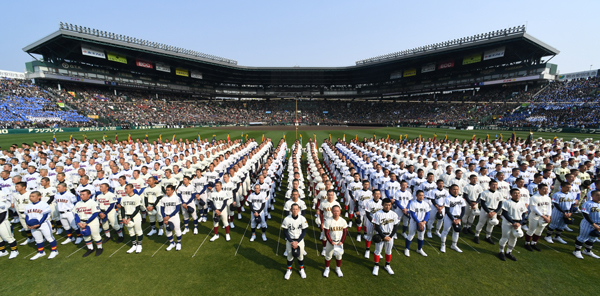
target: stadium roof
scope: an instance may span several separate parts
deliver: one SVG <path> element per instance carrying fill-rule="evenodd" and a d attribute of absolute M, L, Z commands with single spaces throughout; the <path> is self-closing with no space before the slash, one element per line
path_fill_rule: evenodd
<path fill-rule="evenodd" d="M 303 86 L 307 89 L 326 89 L 331 86 L 373 87 L 390 84 L 401 85 L 395 88 L 402 93 L 404 85 L 413 85 L 421 83 L 432 83 L 452 77 L 462 77 L 469 76 L 473 83 L 480 82 L 477 77 L 484 75 L 492 69 L 497 73 L 517 64 L 523 66 L 519 71 L 530 71 L 526 75 L 531 75 L 532 69 L 544 64 L 543 57 L 557 55 L 559 51 L 525 32 L 525 25 L 437 43 L 359 61 L 354 65 L 338 67 L 264 67 L 242 66 L 235 60 L 104 31 L 68 24 L 60 23 L 59 30 L 23 48 L 26 53 L 43 55 L 45 62 L 56 64 L 67 62 L 107 69 L 117 75 L 127 72 L 153 79 L 205 84 L 217 87 L 225 85 L 235 87 L 254 85 L 265 88 L 273 86 Z M 391 92 L 387 90 L 380 89 L 379 93 Z M 179 75 L 180 68 L 187 75 Z M 163 72 L 159 65 L 167 67 Z M 91 53 L 84 51 L 91 48 Z"/>

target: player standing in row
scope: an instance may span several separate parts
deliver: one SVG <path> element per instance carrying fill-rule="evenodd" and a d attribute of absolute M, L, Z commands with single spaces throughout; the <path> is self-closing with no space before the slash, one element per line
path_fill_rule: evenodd
<path fill-rule="evenodd" d="M 529 220 L 529 227 L 525 235 L 526 242 L 525 243 L 525 249 L 532 251 L 532 250 L 541 251 L 537 246 L 537 243 L 543 232 L 545 227 L 550 223 L 552 210 L 552 201 L 548 194 L 549 190 L 548 185 L 539 183 L 537 193 L 530 198 L 530 208 L 531 212 Z"/>
<path fill-rule="evenodd" d="M 101 212 L 97 202 L 91 199 L 91 191 L 85 189 L 80 192 L 80 201 L 76 203 L 73 210 L 75 220 L 80 230 L 88 249 L 83 255 L 82 257 L 87 257 L 94 251 L 93 240 L 96 244 L 97 250 L 95 256 L 99 256 L 103 253 L 102 240 L 100 233 L 100 225 L 98 215 Z"/>
<path fill-rule="evenodd" d="M 64 183 L 59 183 L 57 186 L 57 194 L 55 195 L 55 199 L 56 207 L 59 212 L 61 224 L 67 235 L 67 239 L 60 244 L 65 245 L 72 242 L 76 244 L 80 243 L 83 238 L 79 237 L 74 241 L 72 236 L 74 231 L 78 230 L 75 220 L 73 210 L 74 205 L 77 203 L 77 198 L 71 191 L 67 190 L 67 185 Z"/>
<path fill-rule="evenodd" d="M 325 256 L 325 269 L 323 273 L 324 278 L 329 276 L 331 259 L 334 257 L 336 258 L 336 267 L 335 271 L 339 278 L 344 276 L 341 270 L 342 258 L 344 251 L 343 244 L 347 235 L 347 228 L 348 226 L 346 222 L 341 216 L 341 207 L 338 205 L 334 205 L 331 210 L 332 217 L 324 221 L 323 226 L 327 242 Z"/>
<path fill-rule="evenodd" d="M 117 232 L 118 238 L 117 243 L 124 241 L 122 228 L 119 223 L 117 209 L 118 200 L 117 196 L 113 193 L 109 191 L 109 185 L 106 183 L 102 183 L 100 186 L 100 190 L 98 195 L 96 197 L 100 212 L 98 216 L 105 234 L 105 238 L 103 242 L 109 241 L 111 237 L 111 227 Z"/>
<path fill-rule="evenodd" d="M 502 228 L 502 236 L 499 242 L 500 249 L 498 257 L 499 255 L 500 260 L 504 261 L 508 258 L 514 261 L 518 260 L 511 254 L 516 244 L 517 239 L 523 236 L 523 232 L 521 228 L 524 218 L 524 216 L 527 212 L 527 207 L 524 201 L 520 200 L 521 196 L 521 192 L 517 187 L 510 190 L 511 199 L 503 202 L 502 207 L 502 215 L 503 219 Z M 508 242 L 508 246 L 505 254 L 504 249 Z"/>
<path fill-rule="evenodd" d="M 266 234 L 267 226 L 265 212 L 266 202 L 267 198 L 267 194 L 261 191 L 261 188 L 259 184 L 254 184 L 254 191 L 250 195 L 247 200 L 247 204 L 248 203 L 251 210 L 251 224 L 252 234 L 250 240 L 252 243 L 256 238 L 256 231 L 259 226 L 262 230 L 262 237 L 263 241 L 267 240 Z"/>
<path fill-rule="evenodd" d="M 422 190 L 416 190 L 416 200 L 413 200 L 409 203 L 407 208 L 411 219 L 408 231 L 408 234 L 405 240 L 405 245 L 406 247 L 404 252 L 405 256 L 410 257 L 410 249 L 409 249 L 411 242 L 415 235 L 416 232 L 417 236 L 417 240 L 418 244 L 417 253 L 421 255 L 426 257 L 427 255 L 422 249 L 424 241 L 426 226 L 429 219 L 431 208 L 429 204 L 423 200 L 425 195 Z"/>
<path fill-rule="evenodd" d="M 175 194 L 175 186 L 172 185 L 168 185 L 165 190 L 165 195 L 158 202 L 158 206 L 160 209 L 160 216 L 166 231 L 166 236 L 170 243 L 170 244 L 166 249 L 166 251 L 171 251 L 175 247 L 177 251 L 181 250 L 181 245 L 182 235 L 180 223 L 179 213 L 181 210 L 181 200 L 179 196 Z M 177 241 L 176 245 L 172 235 L 175 234 Z"/>
<path fill-rule="evenodd" d="M 580 232 L 575 243 L 575 250 L 573 253 L 576 258 L 583 259 L 582 254 L 589 256 L 596 259 L 600 259 L 600 256 L 596 255 L 591 249 L 600 236 L 600 191 L 595 190 L 591 192 L 591 200 L 586 201 L 583 205 L 581 211 L 584 218 L 580 224 Z M 582 252 L 581 250 L 583 247 L 585 243 L 585 250 Z"/>
<path fill-rule="evenodd" d="M 226 235 L 225 237 L 226 241 L 230 241 L 230 228 L 228 222 L 228 215 L 226 207 L 227 207 L 230 197 L 226 192 L 222 190 L 222 184 L 220 180 L 215 183 L 215 190 L 209 193 L 208 201 L 209 207 L 214 211 L 213 218 L 213 222 L 214 236 L 210 240 L 211 242 L 217 240 L 219 237 L 218 231 L 219 227 L 219 221 L 221 221 L 226 231 Z"/>
<path fill-rule="evenodd" d="M 142 247 L 143 235 L 142 226 L 142 218 L 140 212 L 141 208 L 143 205 L 142 198 L 134 192 L 134 188 L 132 184 L 127 184 L 125 187 L 125 196 L 121 198 L 120 204 L 121 206 L 121 216 L 123 225 L 127 227 L 128 233 L 131 238 L 132 246 L 126 253 L 142 253 Z"/>
<path fill-rule="evenodd" d="M 322 242 L 323 249 L 321 255 L 325 257 L 327 240 L 326 238 L 324 228 L 324 221 L 332 217 L 331 209 L 335 206 L 339 206 L 341 207 L 339 203 L 335 200 L 335 192 L 332 188 L 326 191 L 327 198 L 321 202 L 317 210 L 317 214 L 320 220 L 321 236 L 320 238 Z"/>
<path fill-rule="evenodd" d="M 462 253 L 462 250 L 458 248 L 457 243 L 458 242 L 461 229 L 461 220 L 464 216 L 466 204 L 465 199 L 461 196 L 459 196 L 459 185 L 454 184 L 450 186 L 450 194 L 446 198 L 444 202 L 445 210 L 445 216 L 443 224 L 443 230 L 441 236 L 441 244 L 440 251 L 445 254 L 446 250 L 446 240 L 451 228 L 453 231 L 451 248 L 457 252 Z"/>
<path fill-rule="evenodd" d="M 299 266 L 299 271 L 301 278 L 306 279 L 306 274 L 304 268 L 304 238 L 308 224 L 306 218 L 300 215 L 299 214 L 300 210 L 298 205 L 292 205 L 291 210 L 292 214 L 284 219 L 282 223 L 282 228 L 284 231 L 284 235 L 286 239 L 287 265 L 287 270 L 284 277 L 288 281 L 292 273 L 292 266 L 294 258 L 297 258 Z"/>
<path fill-rule="evenodd" d="M 376 234 L 375 229 L 373 223 L 373 218 L 374 214 L 381 210 L 383 206 L 381 199 L 381 192 L 377 189 L 373 189 L 373 197 L 374 198 L 362 201 L 362 207 L 365 213 L 364 223 L 366 230 L 365 237 L 364 235 L 366 249 L 364 257 L 367 259 L 370 257 L 370 249 L 372 237 Z M 375 253 L 375 256 L 381 256 L 381 253 Z"/>
<path fill-rule="evenodd" d="M 502 207 L 502 203 L 504 199 L 498 190 L 497 192 L 498 182 L 492 179 L 489 183 L 489 189 L 481 193 L 479 201 L 481 207 L 479 215 L 479 220 L 475 230 L 474 242 L 478 244 L 479 242 L 479 236 L 485 225 L 486 231 L 486 235 L 485 239 L 489 244 L 495 244 L 491 238 L 493 227 L 499 224 L 498 215 Z"/>
<path fill-rule="evenodd" d="M 24 210 L 26 226 L 31 230 L 31 233 L 36 243 L 38 253 L 29 259 L 33 261 L 46 255 L 44 251 L 44 239 L 50 244 L 52 250 L 48 258 L 49 259 L 55 258 L 58 254 L 57 247 L 57 243 L 52 234 L 52 230 L 50 220 L 51 211 L 50 207 L 47 203 L 41 202 L 41 195 L 38 191 L 34 191 L 29 194 L 29 199 L 31 203 L 27 204 Z"/>
<path fill-rule="evenodd" d="M 0 191 L 0 257 L 7 256 L 9 254 L 6 250 L 7 243 L 11 250 L 9 258 L 9 259 L 13 259 L 17 257 L 19 253 L 17 247 L 17 243 L 12 232 L 12 227 L 11 227 L 8 215 L 8 211 L 11 207 L 11 202 L 3 196 L 3 192 Z"/>
<path fill-rule="evenodd" d="M 394 273 L 390 266 L 392 255 L 392 250 L 394 242 L 394 236 L 396 233 L 399 221 L 398 216 L 395 212 L 391 210 L 392 204 L 391 199 L 387 198 L 382 201 L 383 209 L 374 214 L 372 222 L 377 233 L 378 237 L 376 242 L 374 254 L 375 254 L 374 259 L 375 265 L 372 274 L 376 276 L 378 275 L 379 267 L 380 255 L 383 249 L 385 252 L 385 264 L 384 269 L 392 276 Z"/>
<path fill-rule="evenodd" d="M 190 177 L 186 175 L 183 179 L 183 183 L 177 187 L 177 195 L 180 197 L 183 210 L 182 212 L 185 229 L 182 233 L 184 235 L 189 232 L 189 220 L 191 216 L 194 224 L 194 228 L 193 233 L 194 235 L 198 234 L 198 218 L 197 213 L 196 204 L 194 200 L 193 193 L 195 191 L 195 187 L 190 182 Z"/>
<path fill-rule="evenodd" d="M 157 206 L 163 196 L 163 191 L 162 187 L 157 184 L 158 181 L 153 177 L 149 177 L 147 181 L 148 185 L 144 190 L 144 201 L 147 212 L 147 216 L 150 222 L 151 230 L 146 236 L 152 236 L 157 232 L 155 224 L 158 222 L 158 236 L 163 236 L 163 221 L 161 213 L 159 213 Z"/>

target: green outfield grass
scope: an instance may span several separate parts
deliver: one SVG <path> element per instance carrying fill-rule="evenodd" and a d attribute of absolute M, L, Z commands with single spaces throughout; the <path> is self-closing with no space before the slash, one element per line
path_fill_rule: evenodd
<path fill-rule="evenodd" d="M 253 128 L 236 127 L 215 129 L 207 128 L 164 129 L 144 130 L 127 130 L 103 132 L 96 132 L 60 133 L 56 134 L 57 141 L 68 140 L 72 134 L 77 140 L 83 140 L 85 134 L 88 139 L 102 140 L 105 134 L 107 140 L 114 140 L 117 134 L 120 141 L 127 140 L 129 133 L 133 139 L 144 139 L 147 134 L 150 141 L 155 140 L 161 135 L 163 140 L 171 140 L 174 134 L 177 139 L 186 139 L 195 140 L 200 135 L 201 139 L 212 139 L 213 134 L 218 139 L 224 139 L 229 135 L 232 140 L 241 138 L 242 134 L 260 140 L 263 134 L 268 138 L 279 139 L 285 135 L 287 143 L 291 145 L 296 138 L 296 133 L 298 138 L 302 137 L 304 143 L 311 137 L 315 135 L 319 143 L 331 134 L 332 139 L 341 138 L 345 135 L 347 141 L 357 136 L 361 140 L 366 137 L 371 139 L 374 135 L 380 138 L 389 136 L 393 139 L 399 139 L 399 135 L 408 135 L 408 139 L 413 139 L 418 137 L 431 138 L 436 134 L 438 139 L 443 139 L 447 135 L 449 139 L 470 140 L 474 134 L 478 138 L 485 139 L 489 133 L 490 141 L 502 135 L 504 140 L 511 138 L 512 132 L 505 131 L 471 130 L 473 131 L 418 128 L 397 128 L 393 127 L 366 129 L 354 129 L 350 127 L 330 127 L 330 130 L 322 126 L 312 131 L 309 127 L 302 127 L 297 133 L 293 130 L 285 129 L 272 131 L 273 127 L 266 127 L 264 131 Z M 12 134 L 0 136 L 0 147 L 5 148 L 12 144 L 30 143 L 34 141 L 52 141 L 53 134 L 47 133 L 43 134 Z M 572 133 L 534 133 L 534 138 L 542 137 L 546 139 L 551 139 L 555 136 L 569 140 L 574 137 L 581 139 L 587 138 L 600 139 L 600 135 Z M 530 132 L 515 132 L 517 137 L 526 138 Z"/>
<path fill-rule="evenodd" d="M 57 236 L 59 255 L 53 260 L 41 259 L 32 262 L 28 260 L 36 251 L 33 245 L 19 247 L 20 257 L 10 261 L 6 257 L 0 258 L 0 266 L 3 277 L 0 286 L 0 295 L 88 295 L 92 293 L 135 295 L 330 295 L 388 294 L 481 295 L 492 294 L 515 295 L 596 295 L 600 261 L 587 256 L 584 260 L 576 259 L 572 254 L 581 216 L 577 215 L 575 224 L 571 227 L 576 231 L 564 233 L 569 245 L 549 244 L 540 239 L 541 253 L 526 251 L 523 247 L 524 240 L 520 239 L 514 252 L 518 262 L 497 260 L 498 245 L 490 245 L 482 239 L 481 245 L 473 243 L 471 235 L 462 234 L 458 246 L 465 252 L 460 254 L 448 248 L 446 255 L 439 253 L 440 241 L 436 236 L 426 240 L 424 250 L 429 256 L 423 257 L 416 253 L 416 238 L 411 244 L 411 258 L 404 257 L 404 239 L 396 240 L 391 266 L 397 274 L 390 276 L 382 268 L 377 277 L 372 276 L 373 256 L 368 260 L 364 258 L 365 244 L 356 242 L 356 228 L 352 228 L 346 241 L 343 265 L 344 278 L 338 278 L 332 270 L 329 278 L 323 278 L 324 259 L 320 256 L 321 246 L 318 229 L 314 223 L 314 211 L 308 211 L 309 227 L 305 241 L 308 254 L 305 260 L 307 279 L 301 280 L 296 263 L 290 281 L 283 280 L 287 260 L 282 256 L 285 245 L 279 228 L 282 218 L 283 192 L 279 192 L 269 225 L 266 243 L 259 239 L 250 243 L 249 212 L 243 213 L 243 219 L 235 222 L 236 228 L 231 230 L 231 242 L 225 242 L 223 235 L 217 242 L 209 242 L 213 222 L 201 223 L 199 235 L 187 234 L 183 237 L 183 250 L 166 252 L 166 237 L 144 237 L 142 254 L 125 254 L 129 247 L 116 243 L 115 238 L 104 245 L 104 252 L 101 257 L 80 258 L 85 251 L 84 245 L 60 245 L 65 236 Z M 443 139 L 443 130 L 383 128 L 379 129 L 331 130 L 332 137 L 371 137 L 375 134 L 380 137 L 398 138 L 399 134 L 408 134 L 410 139 L 418 136 L 431 137 L 435 131 Z M 219 140 L 228 135 L 233 139 L 241 137 L 241 130 L 214 130 L 204 128 L 198 129 L 154 130 L 147 132 L 151 139 L 162 133 L 163 139 L 171 138 L 174 132 L 177 138 L 196 139 L 199 132 L 203 140 L 215 134 Z M 13 143 L 52 140 L 52 134 L 0 136 L 2 149 Z M 289 144 L 295 139 L 295 131 L 265 131 L 265 137 L 279 139 L 285 134 Z M 448 131 L 448 138 L 470 139 L 474 131 Z M 132 138 L 145 137 L 146 131 L 131 130 Z M 319 143 L 330 131 L 315 131 Z M 88 138 L 102 139 L 103 132 L 87 133 Z M 248 131 L 249 135 L 260 140 L 263 131 Z M 565 139 L 575 136 L 583 140 L 587 135 L 558 134 Z M 24 238 L 15 224 L 15 235 L 20 244 Z M 302 131 L 304 142 L 313 135 L 313 131 Z M 500 237 L 500 227 L 496 227 L 493 235 L 496 242 Z M 68 140 L 70 134 L 57 134 L 57 140 Z M 119 140 L 127 139 L 128 131 L 120 131 Z M 533 134 L 551 139 L 555 134 Z M 475 131 L 478 137 L 485 137 L 486 131 Z M 114 139 L 114 132 L 106 133 L 108 139 Z M 528 132 L 520 132 L 518 136 L 525 137 Z M 143 227 L 147 234 L 149 225 L 145 223 Z M 504 133 L 505 140 L 511 133 Z M 83 134 L 73 134 L 79 138 Z"/>

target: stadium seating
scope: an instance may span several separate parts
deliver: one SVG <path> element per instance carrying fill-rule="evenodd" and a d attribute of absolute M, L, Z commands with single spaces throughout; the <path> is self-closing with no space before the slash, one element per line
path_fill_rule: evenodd
<path fill-rule="evenodd" d="M 172 125 L 211 124 L 247 124 L 251 122 L 262 122 L 269 125 L 293 124 L 297 117 L 299 124 L 310 124 L 336 125 L 343 124 L 386 125 L 403 124 L 460 126 L 482 124 L 497 124 L 501 126 L 524 127 L 599 127 L 600 115 L 596 108 L 600 92 L 600 80 L 596 78 L 552 82 L 547 85 L 535 85 L 525 92 L 522 86 L 502 86 L 438 95 L 428 94 L 411 96 L 397 102 L 378 101 L 298 100 L 299 113 L 295 114 L 296 102 L 291 100 L 234 100 L 198 101 L 188 95 L 169 94 L 156 97 L 155 93 L 139 91 L 122 91 L 117 95 L 111 90 L 79 84 L 65 84 L 61 90 L 48 86 L 33 85 L 29 80 L 0 80 L 0 126 L 5 128 L 18 127 L 80 126 L 149 125 L 159 124 Z M 62 110 L 58 106 L 59 101 L 72 110 Z M 93 121 L 86 115 L 97 115 L 101 120 Z M 519 107 L 521 103 L 531 103 L 525 107 Z"/>

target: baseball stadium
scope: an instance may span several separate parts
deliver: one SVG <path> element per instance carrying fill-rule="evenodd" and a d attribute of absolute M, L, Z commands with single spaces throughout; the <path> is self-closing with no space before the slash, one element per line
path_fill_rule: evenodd
<path fill-rule="evenodd" d="M 24 72 L 0 71 L 0 266 L 4 271 L 0 295 L 83 295 L 92 293 L 200 295 L 303 295 L 409 293 L 418 295 L 483 294 L 534 295 L 595 294 L 600 261 L 594 246 L 600 231 L 600 125 L 600 73 L 594 69 L 562 74 L 552 60 L 561 53 L 522 24 L 358 60 L 352 65 L 333 67 L 295 67 L 241 66 L 236 60 L 62 21 L 55 28 L 38 30 L 42 37 L 17 46 L 28 56 Z"/>

